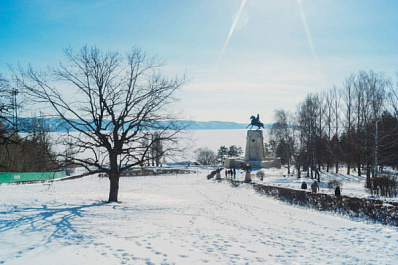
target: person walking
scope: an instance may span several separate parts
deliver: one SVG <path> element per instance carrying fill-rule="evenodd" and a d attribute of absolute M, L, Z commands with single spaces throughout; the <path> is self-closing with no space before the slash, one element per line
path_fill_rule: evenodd
<path fill-rule="evenodd" d="M 315 179 L 311 186 L 312 193 L 317 193 L 319 190 L 319 186 L 316 180 Z"/>

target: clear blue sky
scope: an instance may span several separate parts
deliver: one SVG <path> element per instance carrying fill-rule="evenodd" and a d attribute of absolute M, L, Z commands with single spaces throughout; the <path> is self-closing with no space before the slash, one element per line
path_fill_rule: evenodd
<path fill-rule="evenodd" d="M 72 47 L 77 49 L 85 45 L 95 45 L 104 50 L 117 50 L 123 52 L 135 45 L 141 47 L 150 54 L 157 54 L 167 62 L 166 74 L 187 73 L 192 81 L 177 94 L 181 99 L 175 109 L 183 109 L 186 116 L 198 120 L 221 120 L 248 122 L 251 115 L 259 113 L 263 122 L 271 122 L 274 110 L 278 108 L 293 110 L 308 92 L 322 91 L 342 84 L 345 77 L 362 69 L 371 69 L 394 76 L 398 68 L 398 0 L 301 0 L 301 5 L 298 0 L 247 0 L 241 12 L 234 31 L 222 57 L 221 51 L 243 0 L 198 0 L 194 1 L 144 0 L 1 0 L 0 5 L 0 72 L 7 75 L 7 64 L 13 65 L 30 63 L 39 69 L 54 65 L 63 60 L 63 48 Z"/>

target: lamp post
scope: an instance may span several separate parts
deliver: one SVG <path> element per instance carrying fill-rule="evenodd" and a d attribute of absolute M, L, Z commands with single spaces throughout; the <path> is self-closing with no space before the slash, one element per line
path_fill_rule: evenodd
<path fill-rule="evenodd" d="M 17 89 L 15 88 L 14 87 L 12 91 L 13 101 L 13 110 L 14 122 L 14 126 L 16 133 L 18 130 L 18 116 L 17 95 L 19 93 Z"/>

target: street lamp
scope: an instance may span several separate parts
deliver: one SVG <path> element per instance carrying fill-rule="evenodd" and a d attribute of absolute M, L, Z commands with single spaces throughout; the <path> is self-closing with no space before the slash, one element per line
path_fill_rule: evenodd
<path fill-rule="evenodd" d="M 17 94 L 19 93 L 18 89 L 14 88 L 13 88 L 12 92 L 13 102 L 13 111 L 14 121 L 14 125 L 15 131 L 18 131 L 18 112 L 17 107 L 18 109 L 17 102 Z"/>

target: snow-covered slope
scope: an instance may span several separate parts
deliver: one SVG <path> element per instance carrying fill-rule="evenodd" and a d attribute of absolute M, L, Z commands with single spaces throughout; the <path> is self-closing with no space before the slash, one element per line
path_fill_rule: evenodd
<path fill-rule="evenodd" d="M 205 180 L 206 172 L 199 174 L 171 176 L 128 178 L 121 178 L 120 203 L 104 204 L 99 201 L 106 199 L 109 186 L 108 180 L 94 177 L 54 183 L 50 186 L 41 184 L 27 185 L 0 185 L 0 263 L 9 264 L 328 264 L 395 264 L 398 259 L 398 228 L 367 224 L 313 211 L 293 207 L 255 193 L 249 186 L 242 185 L 238 188 L 232 188 L 226 182 L 220 183 Z"/>

